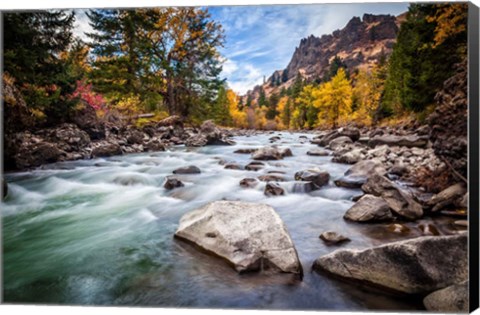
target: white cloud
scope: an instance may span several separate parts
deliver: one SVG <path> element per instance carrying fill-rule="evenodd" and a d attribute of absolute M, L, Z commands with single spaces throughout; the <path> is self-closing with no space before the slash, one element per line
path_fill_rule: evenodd
<path fill-rule="evenodd" d="M 75 18 L 76 16 L 73 32 L 75 36 L 79 38 L 85 42 L 91 42 L 90 38 L 87 37 L 86 33 L 91 33 L 95 30 L 89 25 L 89 19 L 87 15 L 85 10 L 79 9 L 80 10 L 75 10 Z"/>

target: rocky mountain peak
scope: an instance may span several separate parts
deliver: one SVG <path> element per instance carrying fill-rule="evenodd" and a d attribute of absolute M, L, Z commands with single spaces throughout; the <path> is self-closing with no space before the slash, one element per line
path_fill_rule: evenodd
<path fill-rule="evenodd" d="M 396 16 L 388 15 L 381 15 L 365 14 L 361 17 L 353 17 L 344 28 L 318 37 L 314 35 L 301 39 L 299 46 L 295 50 L 289 63 L 285 69 L 275 71 L 266 81 L 263 87 L 267 96 L 274 92 L 280 91 L 283 87 L 288 88 L 299 73 L 307 80 L 313 80 L 323 77 L 329 69 L 331 62 L 337 55 L 350 70 L 360 68 L 369 69 L 383 56 L 390 55 L 398 32 L 400 23 Z M 257 86 L 246 94 L 255 97 L 261 86 Z"/>

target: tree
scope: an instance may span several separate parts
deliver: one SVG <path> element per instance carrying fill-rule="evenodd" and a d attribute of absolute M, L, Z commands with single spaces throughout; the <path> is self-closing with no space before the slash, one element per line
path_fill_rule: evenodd
<path fill-rule="evenodd" d="M 74 14 L 61 10 L 51 10 L 47 11 L 21 12 L 4 13 L 4 71 L 14 78 L 15 82 L 29 107 L 44 112 L 51 123 L 65 118 L 75 102 L 68 97 L 75 89 L 75 83 L 78 78 L 71 70 L 69 61 L 61 58 L 62 53 L 68 50 L 73 40 L 72 28 L 75 18 Z"/>
<path fill-rule="evenodd" d="M 341 58 L 336 55 L 335 55 L 330 64 L 329 70 L 326 72 L 323 78 L 323 82 L 325 82 L 329 81 L 336 75 L 339 70 L 339 69 L 343 68 L 348 78 L 349 74 L 348 73 L 346 64 L 341 60 Z"/>
<path fill-rule="evenodd" d="M 318 108 L 314 107 L 315 95 L 314 95 L 316 88 L 312 85 L 306 85 L 302 90 L 299 95 L 295 100 L 295 108 L 297 112 L 296 114 L 295 125 L 299 128 L 311 128 L 315 125 L 317 118 L 318 112 Z"/>
<path fill-rule="evenodd" d="M 260 87 L 259 96 L 257 102 L 258 106 L 261 107 L 266 106 L 267 104 L 267 100 L 263 86 Z"/>
<path fill-rule="evenodd" d="M 268 108 L 266 114 L 266 118 L 270 120 L 275 118 L 275 117 L 277 114 L 277 105 L 279 101 L 279 97 L 277 93 L 272 93 L 269 98 L 268 103 Z"/>
<path fill-rule="evenodd" d="M 219 77 L 221 70 L 221 63 L 217 49 L 223 45 L 224 38 L 221 26 L 212 20 L 206 8 L 165 8 L 126 10 L 90 10 L 89 17 L 96 33 L 88 34 L 93 40 L 93 51 L 96 56 L 93 74 L 100 88 L 104 88 L 114 96 L 118 92 L 120 96 L 138 92 L 147 104 L 156 104 L 162 99 L 170 114 L 179 114 L 186 117 L 192 112 L 192 107 L 197 106 L 194 111 L 201 114 L 208 111 L 207 103 L 215 101 L 218 91 L 223 84 Z"/>
<path fill-rule="evenodd" d="M 352 102 L 352 88 L 350 82 L 347 78 L 344 69 L 340 68 L 331 81 L 324 83 L 317 89 L 313 91 L 314 100 L 313 105 L 319 109 L 318 119 L 321 122 L 325 121 L 330 123 L 333 128 L 337 127 L 340 118 L 350 113 Z"/>
<path fill-rule="evenodd" d="M 443 23 L 447 7 L 428 4 L 411 4 L 408 12 L 406 21 L 402 24 L 390 59 L 384 95 L 382 99 L 381 110 L 385 113 L 394 113 L 399 114 L 405 111 L 421 112 L 429 105 L 433 104 L 435 94 L 442 86 L 444 81 L 452 75 L 453 65 L 461 61 L 465 57 L 462 53 L 462 47 L 466 47 L 466 31 L 459 27 L 451 32 L 444 29 L 450 23 Z M 454 6 L 458 4 L 449 4 L 445 6 Z"/>
<path fill-rule="evenodd" d="M 229 114 L 231 118 L 233 126 L 241 128 L 245 128 L 248 127 L 247 119 L 247 115 L 245 111 L 241 110 L 239 101 L 240 102 L 241 98 L 238 97 L 233 90 L 229 89 L 227 91 L 227 98 L 229 109 Z"/>
<path fill-rule="evenodd" d="M 217 98 L 215 102 L 211 111 L 212 112 L 215 123 L 224 126 L 228 126 L 232 124 L 232 118 L 230 115 L 230 101 L 227 94 L 227 90 L 225 86 L 221 86 L 218 92 Z"/>
<path fill-rule="evenodd" d="M 288 96 L 284 96 L 280 98 L 277 106 L 278 116 L 279 119 L 281 124 L 279 124 L 281 128 L 289 129 L 290 127 L 291 111 L 291 100 Z"/>

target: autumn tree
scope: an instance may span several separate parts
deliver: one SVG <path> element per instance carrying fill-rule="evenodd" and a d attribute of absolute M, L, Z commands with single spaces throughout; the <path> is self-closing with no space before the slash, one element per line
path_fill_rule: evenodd
<path fill-rule="evenodd" d="M 295 99 L 294 121 L 294 125 L 298 128 L 311 128 L 314 126 L 317 119 L 318 109 L 314 106 L 315 96 L 314 94 L 316 89 L 313 85 L 306 85 Z"/>
<path fill-rule="evenodd" d="M 405 21 L 401 26 L 389 63 L 388 75 L 385 85 L 385 90 L 380 109 L 384 116 L 390 114 L 400 114 L 405 111 L 421 112 L 429 105 L 433 104 L 435 95 L 445 80 L 452 75 L 455 63 L 460 62 L 464 57 L 461 52 L 466 45 L 466 30 L 465 19 L 466 13 L 460 13 L 466 9 L 466 5 L 449 3 L 441 6 L 429 4 L 411 4 Z M 457 24 L 453 27 L 448 20 L 455 20 L 464 26 Z"/>
<path fill-rule="evenodd" d="M 240 108 L 240 102 L 241 98 L 238 97 L 233 90 L 229 89 L 228 89 L 226 93 L 229 110 L 229 115 L 231 118 L 232 125 L 235 127 L 242 128 L 246 128 L 248 127 L 247 120 L 247 116 L 246 112 L 241 109 L 243 108 Z"/>
<path fill-rule="evenodd" d="M 171 114 L 179 114 L 186 117 L 191 113 L 194 106 L 203 107 L 196 111 L 204 114 L 208 109 L 208 104 L 215 101 L 218 91 L 223 84 L 219 77 L 221 70 L 221 63 L 217 49 L 223 44 L 224 37 L 221 25 L 211 20 L 210 15 L 206 9 L 194 8 L 171 8 L 164 8 L 127 10 L 92 10 L 88 15 L 95 32 L 89 35 L 93 40 L 93 52 L 96 57 L 93 66 L 93 77 L 98 88 L 113 96 L 120 95 L 139 94 L 148 107 L 156 107 L 161 100 Z"/>
<path fill-rule="evenodd" d="M 351 110 L 352 100 L 352 89 L 350 80 L 348 80 L 345 71 L 341 67 L 331 81 L 321 84 L 319 88 L 313 91 L 314 101 L 314 105 L 319 111 L 318 117 L 320 122 L 323 121 L 329 122 L 333 128 L 336 128 L 341 117 L 349 114 Z"/>

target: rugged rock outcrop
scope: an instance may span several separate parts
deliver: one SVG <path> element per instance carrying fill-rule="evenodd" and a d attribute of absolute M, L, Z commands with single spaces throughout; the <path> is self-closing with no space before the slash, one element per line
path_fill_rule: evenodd
<path fill-rule="evenodd" d="M 427 120 L 431 130 L 430 137 L 436 155 L 448 161 L 452 167 L 464 177 L 467 178 L 468 160 L 468 154 L 467 150 L 468 146 L 468 102 L 467 93 L 468 93 L 467 78 L 468 72 L 467 61 L 457 65 L 456 73 L 450 78 L 444 82 L 443 89 L 436 94 L 435 98 L 437 105 L 434 112 L 429 116 Z"/>
<path fill-rule="evenodd" d="M 363 250 L 339 250 L 319 258 L 313 263 L 313 269 L 317 271 L 325 271 L 344 278 L 364 282 L 396 291 L 411 294 L 425 294 L 467 280 L 468 276 L 468 247 L 466 234 L 451 236 L 426 236 L 404 241 L 395 242 Z"/>
<path fill-rule="evenodd" d="M 398 19 L 390 15 L 376 15 L 366 14 L 361 17 L 353 17 L 343 29 L 334 31 L 331 35 L 325 35 L 318 37 L 312 35 L 301 40 L 299 45 L 295 50 L 289 63 L 285 69 L 276 71 L 261 85 L 256 86 L 244 96 L 257 99 L 262 87 L 267 96 L 282 89 L 291 86 L 298 74 L 309 81 L 318 78 L 323 78 L 329 70 L 333 60 L 337 57 L 350 69 L 358 68 L 369 69 L 380 59 L 390 54 L 396 39 L 398 29 Z"/>
<path fill-rule="evenodd" d="M 215 201 L 201 208 L 188 213 L 181 218 L 179 226 L 175 233 L 175 237 L 188 241 L 230 262 L 238 272 L 257 271 L 285 272 L 303 275 L 302 267 L 293 243 L 283 222 L 273 208 L 267 205 L 235 201 Z"/>

